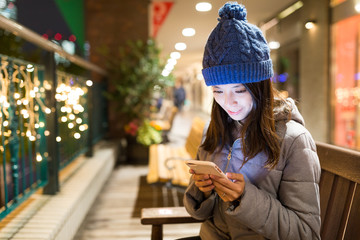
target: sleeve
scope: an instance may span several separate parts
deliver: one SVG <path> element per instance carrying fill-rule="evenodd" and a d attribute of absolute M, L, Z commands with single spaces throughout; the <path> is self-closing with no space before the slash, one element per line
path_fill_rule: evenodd
<path fill-rule="evenodd" d="M 184 196 L 183 202 L 186 209 L 189 214 L 196 219 L 202 220 L 206 220 L 207 219 L 213 215 L 213 209 L 217 200 L 214 191 L 206 200 L 204 194 L 200 191 L 191 178 L 189 185 L 186 190 Z M 207 123 L 203 131 L 203 137 L 202 142 L 204 141 L 206 134 L 207 126 L 208 128 L 208 123 Z M 199 161 L 202 150 L 201 152 L 201 147 L 199 147 L 196 159 Z"/>
<path fill-rule="evenodd" d="M 194 181 L 191 180 L 191 181 L 188 187 L 185 192 L 184 199 L 184 205 L 187 211 L 193 218 L 201 220 L 205 220 L 212 216 L 215 203 L 216 200 L 215 193 L 213 193 L 206 199 L 204 196 L 203 192 L 202 192 L 195 186 Z"/>
<path fill-rule="evenodd" d="M 316 151 L 315 143 L 309 133 L 303 133 L 293 140 L 285 160 L 286 161 L 280 183 L 277 198 L 265 191 L 260 189 L 247 180 L 244 193 L 238 206 L 233 210 L 229 210 L 226 212 L 236 220 L 247 226 L 256 232 L 269 239 L 290 239 L 294 240 L 301 239 L 320 239 L 320 215 L 319 184 L 321 170 L 319 160 Z"/>

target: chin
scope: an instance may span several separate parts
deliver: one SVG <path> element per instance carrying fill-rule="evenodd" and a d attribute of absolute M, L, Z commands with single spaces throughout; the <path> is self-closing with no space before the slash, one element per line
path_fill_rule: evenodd
<path fill-rule="evenodd" d="M 236 116 L 238 115 L 235 116 L 229 115 L 230 117 L 231 118 L 236 121 L 241 121 L 245 118 L 242 116 Z"/>

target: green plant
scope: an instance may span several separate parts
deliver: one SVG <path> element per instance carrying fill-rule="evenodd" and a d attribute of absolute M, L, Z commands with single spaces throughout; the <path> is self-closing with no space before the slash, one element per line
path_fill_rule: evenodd
<path fill-rule="evenodd" d="M 154 90 L 161 91 L 168 85 L 172 85 L 173 78 L 170 74 L 167 78 L 161 75 L 164 68 L 164 64 L 160 58 L 160 50 L 153 39 L 145 41 L 138 40 L 136 41 L 128 41 L 124 47 L 120 47 L 118 52 L 111 51 L 107 46 L 100 49 L 100 53 L 104 56 L 107 69 L 109 73 L 109 78 L 111 86 L 105 94 L 108 99 L 116 103 L 119 119 L 124 126 L 135 119 L 141 123 L 149 116 L 151 103 L 153 96 Z"/>
<path fill-rule="evenodd" d="M 144 146 L 149 146 L 152 144 L 157 144 L 161 143 L 163 139 L 162 138 L 161 130 L 159 130 L 151 124 L 149 120 L 144 120 L 142 124 L 138 129 L 136 140 L 141 144 L 146 145 Z"/>

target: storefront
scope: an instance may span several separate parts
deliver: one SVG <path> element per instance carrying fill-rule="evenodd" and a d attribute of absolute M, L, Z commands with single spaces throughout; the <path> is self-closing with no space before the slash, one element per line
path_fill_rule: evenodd
<path fill-rule="evenodd" d="M 360 15 L 356 10 L 358 7 L 355 1 L 348 0 L 339 4 L 338 1 L 334 1 L 332 10 L 333 22 L 331 26 L 331 71 L 332 95 L 334 126 L 332 135 L 334 144 L 350 148 L 360 149 L 360 62 Z"/>

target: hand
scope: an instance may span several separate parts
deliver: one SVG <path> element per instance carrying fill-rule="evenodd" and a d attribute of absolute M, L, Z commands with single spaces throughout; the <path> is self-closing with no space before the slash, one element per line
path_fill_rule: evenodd
<path fill-rule="evenodd" d="M 238 173 L 226 173 L 228 179 L 221 177 L 216 176 L 214 175 L 210 175 L 211 181 L 212 179 L 212 183 L 215 187 L 215 190 L 222 199 L 226 202 L 231 202 L 236 200 L 240 198 L 244 191 L 245 187 L 245 182 L 244 177 L 242 174 Z"/>
<path fill-rule="evenodd" d="M 195 184 L 199 189 L 199 190 L 203 192 L 206 198 L 207 198 L 211 195 L 212 191 L 214 188 L 213 182 L 210 178 L 210 175 L 208 174 L 197 174 L 193 171 L 195 170 L 190 169 L 189 171 L 192 175 L 193 181 L 194 179 Z"/>

